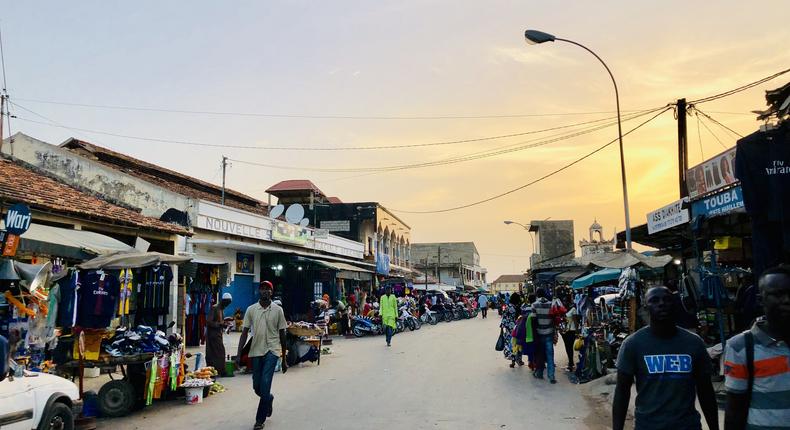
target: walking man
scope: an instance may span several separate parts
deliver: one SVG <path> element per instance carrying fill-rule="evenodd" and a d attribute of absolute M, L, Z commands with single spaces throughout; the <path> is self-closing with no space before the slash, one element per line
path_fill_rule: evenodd
<path fill-rule="evenodd" d="M 535 316 L 537 324 L 537 341 L 543 353 L 543 356 L 548 373 L 548 378 L 551 384 L 556 384 L 554 357 L 554 338 L 555 332 L 554 319 L 551 313 L 551 302 L 547 299 L 545 290 L 541 288 L 536 291 L 537 300 L 532 304 L 532 311 Z M 539 379 L 543 379 L 543 366 L 541 366 L 532 374 Z"/>
<path fill-rule="evenodd" d="M 478 302 L 479 308 L 482 314 L 482 319 L 487 319 L 488 301 L 487 296 L 484 294 L 480 294 L 478 298 Z"/>
<path fill-rule="evenodd" d="M 751 329 L 732 338 L 726 344 L 724 367 L 727 396 L 725 415 L 725 430 L 738 430 L 748 428 L 790 429 L 790 404 L 787 397 L 790 389 L 790 324 L 790 265 L 781 265 L 764 272 L 759 278 L 758 285 L 766 318 L 756 321 Z"/>
<path fill-rule="evenodd" d="M 392 287 L 388 286 L 385 291 L 386 291 L 385 295 L 382 295 L 380 299 L 380 311 L 382 319 L 382 323 L 384 324 L 386 332 L 386 338 L 387 346 L 390 347 L 392 338 L 396 328 L 396 322 L 398 314 L 398 308 L 397 299 L 392 292 Z"/>
<path fill-rule="evenodd" d="M 266 419 L 272 415 L 274 395 L 270 394 L 274 371 L 280 357 L 282 357 L 282 374 L 287 372 L 286 355 L 286 322 L 282 308 L 272 301 L 273 285 L 268 281 L 262 281 L 259 287 L 260 301 L 247 308 L 244 318 L 242 335 L 240 339 L 237 360 L 238 364 L 251 329 L 253 333 L 249 355 L 253 363 L 253 390 L 260 397 L 254 429 L 258 430 L 263 429 Z"/>
<path fill-rule="evenodd" d="M 676 325 L 676 314 L 677 298 L 665 287 L 654 287 L 647 291 L 645 300 L 650 316 L 650 324 L 628 337 L 621 346 L 617 360 L 617 382 L 612 410 L 614 430 L 623 430 L 629 404 L 632 384 L 636 379 L 635 430 L 654 429 L 696 430 L 701 429 L 700 415 L 694 406 L 697 397 L 710 430 L 719 430 L 717 404 L 711 380 L 712 365 L 704 343 L 700 337 Z"/>

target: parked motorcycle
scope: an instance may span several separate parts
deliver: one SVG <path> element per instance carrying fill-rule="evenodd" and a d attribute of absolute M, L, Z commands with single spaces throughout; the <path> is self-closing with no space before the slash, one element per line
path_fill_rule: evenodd
<path fill-rule="evenodd" d="M 420 319 L 422 323 L 428 323 L 431 325 L 435 325 L 438 323 L 439 319 L 436 312 L 430 309 L 431 308 L 423 304 L 423 312 L 421 316 L 420 314 Z"/>
<path fill-rule="evenodd" d="M 411 331 L 418 330 L 421 326 L 420 320 L 413 315 L 410 310 L 411 306 L 407 303 L 399 306 L 399 320 L 403 322 L 403 325 Z"/>
<path fill-rule="evenodd" d="M 362 337 L 368 335 L 374 335 L 383 334 L 384 330 L 380 318 L 373 319 L 359 316 L 352 317 L 352 332 L 355 337 Z"/>

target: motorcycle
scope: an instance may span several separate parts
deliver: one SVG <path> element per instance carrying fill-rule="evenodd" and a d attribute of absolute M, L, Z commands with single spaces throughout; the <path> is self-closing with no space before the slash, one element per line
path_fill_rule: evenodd
<path fill-rule="evenodd" d="M 427 305 L 423 305 L 423 312 L 421 316 L 420 314 L 420 319 L 422 323 L 428 323 L 431 325 L 435 325 L 438 323 L 439 319 L 436 312 L 430 309 Z"/>
<path fill-rule="evenodd" d="M 415 317 L 410 311 L 410 304 L 405 304 L 400 306 L 399 311 L 400 315 L 398 319 L 402 322 L 403 325 L 411 331 L 418 330 L 421 326 L 420 320 Z"/>
<path fill-rule="evenodd" d="M 354 316 L 352 319 L 352 332 L 355 337 L 362 337 L 366 335 L 376 335 L 383 334 L 384 330 L 380 318 L 373 318 Z"/>

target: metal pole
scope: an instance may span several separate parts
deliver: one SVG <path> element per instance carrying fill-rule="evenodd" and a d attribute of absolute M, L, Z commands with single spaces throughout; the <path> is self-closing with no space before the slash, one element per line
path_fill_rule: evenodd
<path fill-rule="evenodd" d="M 225 205 L 226 176 L 227 158 L 228 157 L 224 156 L 222 158 L 222 182 L 221 201 L 221 205 Z"/>
<path fill-rule="evenodd" d="M 619 97 L 619 93 L 616 81 L 611 71 L 604 61 L 594 52 L 582 44 L 566 39 L 556 38 L 557 41 L 563 41 L 580 47 L 592 54 L 604 67 L 610 76 L 614 86 L 616 100 L 618 131 L 620 158 L 621 175 L 623 192 L 624 210 L 626 229 L 626 245 L 627 249 L 632 249 L 631 234 L 629 204 L 624 156 L 624 151 L 622 135 L 621 117 Z"/>
<path fill-rule="evenodd" d="M 4 95 L 0 95 L 0 154 L 2 154 L 3 138 L 3 127 L 5 115 L 5 100 L 6 96 Z"/>
<path fill-rule="evenodd" d="M 686 184 L 686 175 L 688 168 L 688 151 L 687 128 L 687 108 L 686 99 L 685 98 L 677 100 L 678 141 L 678 166 L 680 197 L 681 198 L 688 196 L 688 192 Z"/>
<path fill-rule="evenodd" d="M 441 269 L 441 248 L 437 246 L 437 281 L 440 286 L 441 282 L 441 275 L 440 271 Z"/>

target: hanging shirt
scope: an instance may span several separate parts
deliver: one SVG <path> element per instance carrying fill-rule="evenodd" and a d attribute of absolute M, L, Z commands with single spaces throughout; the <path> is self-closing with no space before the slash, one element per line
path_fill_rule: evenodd
<path fill-rule="evenodd" d="M 77 306 L 77 289 L 79 282 L 80 272 L 75 270 L 68 276 L 61 278 L 58 282 L 58 287 L 60 299 L 58 303 L 58 309 L 56 313 L 55 326 L 67 328 L 73 327 L 75 321 Z"/>
<path fill-rule="evenodd" d="M 118 316 L 124 316 L 129 314 L 130 310 L 130 301 L 133 289 L 133 273 L 132 269 L 123 269 L 120 273 L 119 278 L 120 286 L 120 290 L 118 312 Z"/>
<path fill-rule="evenodd" d="M 109 326 L 112 319 L 116 313 L 116 305 L 120 289 L 119 281 L 117 275 L 108 271 L 88 271 L 83 277 L 79 290 L 79 301 L 78 305 L 79 309 L 77 320 L 77 325 L 86 328 L 105 328 Z"/>

